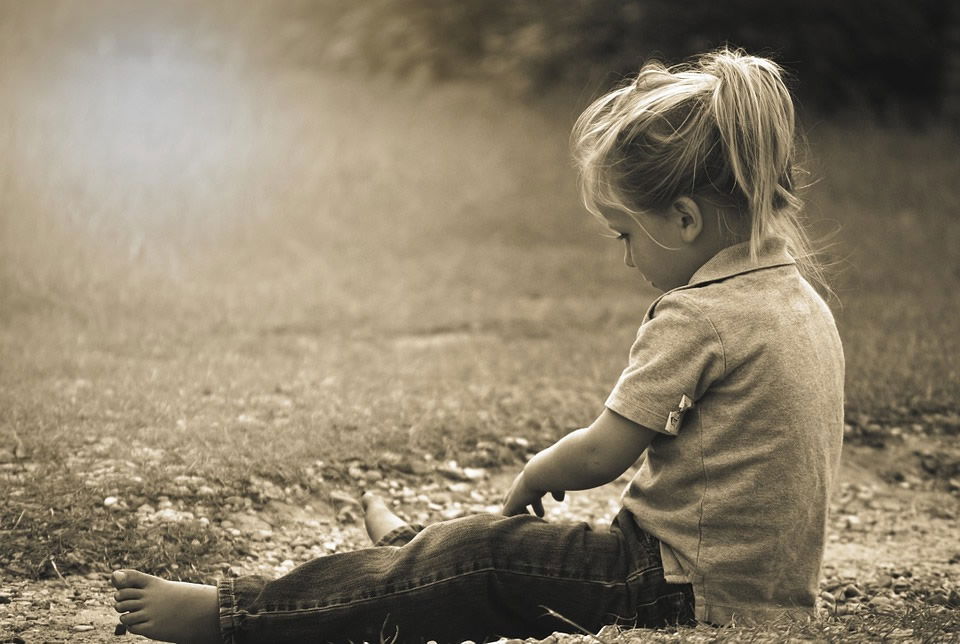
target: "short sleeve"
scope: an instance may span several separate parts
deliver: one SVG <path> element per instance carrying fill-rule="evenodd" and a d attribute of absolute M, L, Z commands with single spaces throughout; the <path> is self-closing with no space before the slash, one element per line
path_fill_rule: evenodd
<path fill-rule="evenodd" d="M 672 435 L 679 433 L 684 414 L 724 372 L 724 359 L 722 343 L 711 321 L 689 298 L 681 293 L 664 295 L 654 306 L 641 326 L 630 352 L 629 362 L 604 405 L 616 413 L 652 430 Z"/>

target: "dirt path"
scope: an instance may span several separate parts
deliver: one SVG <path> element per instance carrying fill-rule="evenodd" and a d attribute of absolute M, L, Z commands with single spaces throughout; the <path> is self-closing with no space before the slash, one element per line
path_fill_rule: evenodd
<path fill-rule="evenodd" d="M 922 451 L 931 449 L 926 439 L 907 440 L 882 450 L 867 447 L 846 446 L 841 487 L 836 494 L 826 550 L 821 605 L 837 615 L 904 611 L 917 603 L 938 604 L 951 611 L 960 607 L 960 505 L 957 493 L 942 489 L 942 482 L 922 479 Z M 219 527 L 249 537 L 251 554 L 243 561 L 222 564 L 220 573 L 226 575 L 257 571 L 277 575 L 316 555 L 353 549 L 367 544 L 358 507 L 350 503 L 351 493 L 346 490 L 296 505 L 275 499 L 260 511 L 237 511 Z M 126 641 L 115 637 L 116 618 L 110 607 L 110 590 L 104 573 L 35 582 L 7 579 L 0 582 L 0 642 L 86 642 L 143 641 L 127 634 Z M 351 471 L 394 502 L 399 512 L 413 521 L 432 521 L 478 511 L 496 510 L 501 495 L 511 481 L 516 469 L 492 470 L 464 468 L 444 463 L 429 474 L 391 477 L 370 474 L 357 464 Z M 600 489 L 570 494 L 563 504 L 548 503 L 548 518 L 585 520 L 602 527 L 616 514 L 623 479 Z"/>

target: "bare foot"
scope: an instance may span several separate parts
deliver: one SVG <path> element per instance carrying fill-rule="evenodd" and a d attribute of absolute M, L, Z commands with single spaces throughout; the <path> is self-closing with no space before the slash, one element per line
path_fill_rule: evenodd
<path fill-rule="evenodd" d="M 219 608 L 217 590 L 215 586 L 169 581 L 134 570 L 118 570 L 112 574 L 111 581 L 118 590 L 114 595 L 116 612 L 122 613 L 120 620 L 130 632 L 156 640 L 181 644 L 200 644 L 220 642 L 219 625 Z"/>
<path fill-rule="evenodd" d="M 382 498 L 372 492 L 365 492 L 361 498 L 361 502 L 364 512 L 364 521 L 367 532 L 372 542 L 376 543 L 384 536 L 394 530 L 408 524 L 389 509 Z"/>

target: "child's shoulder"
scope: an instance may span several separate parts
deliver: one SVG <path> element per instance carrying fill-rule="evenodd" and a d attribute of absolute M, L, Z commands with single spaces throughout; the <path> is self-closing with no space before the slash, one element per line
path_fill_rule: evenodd
<path fill-rule="evenodd" d="M 775 321 L 789 318 L 797 323 L 805 318 L 832 317 L 821 297 L 804 279 L 793 265 L 785 265 L 744 272 L 721 279 L 692 284 L 666 293 L 651 306 L 650 317 L 660 315 L 667 311 L 683 311 L 688 316 L 701 318 L 718 329 L 723 329 L 729 334 L 751 333 L 758 328 L 768 329 L 781 326 Z"/>

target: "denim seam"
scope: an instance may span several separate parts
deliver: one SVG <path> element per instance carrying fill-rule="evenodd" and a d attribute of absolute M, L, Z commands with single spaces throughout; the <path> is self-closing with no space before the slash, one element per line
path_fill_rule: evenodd
<path fill-rule="evenodd" d="M 233 579 L 223 579 L 218 584 L 218 593 L 219 615 L 218 625 L 224 644 L 235 644 L 235 639 L 234 635 L 236 626 L 234 622 L 236 616 L 238 612 L 237 609 L 235 586 Z"/>
<path fill-rule="evenodd" d="M 649 573 L 657 571 L 660 571 L 662 576 L 663 566 L 653 566 L 648 568 L 643 569 L 630 574 L 626 579 L 627 583 L 633 581 L 640 577 L 646 576 Z"/>
<path fill-rule="evenodd" d="M 671 591 L 670 593 L 663 595 L 658 595 L 654 600 L 647 602 L 636 604 L 637 607 L 646 607 L 656 605 L 659 601 L 663 599 L 675 597 L 679 597 L 683 598 L 685 594 L 681 591 Z"/>
<path fill-rule="evenodd" d="M 388 532 L 379 539 L 373 546 L 378 547 L 390 546 L 399 547 L 403 544 L 399 545 L 395 543 L 398 539 L 402 539 L 404 544 L 414 538 L 424 529 L 422 525 L 416 524 L 407 524 L 393 529 Z"/>
<path fill-rule="evenodd" d="M 497 571 L 496 567 L 489 567 L 460 574 L 410 588 L 377 595 L 373 597 L 365 597 L 326 606 L 315 606 L 307 608 L 283 609 L 266 607 L 257 613 L 284 614 L 292 614 L 316 612 L 323 612 L 341 608 L 345 606 L 361 604 L 408 593 L 476 574 Z M 627 586 L 627 580 L 621 581 L 606 581 L 590 580 L 578 578 L 554 576 L 508 570 L 500 570 L 499 573 L 537 577 L 608 586 Z"/>

